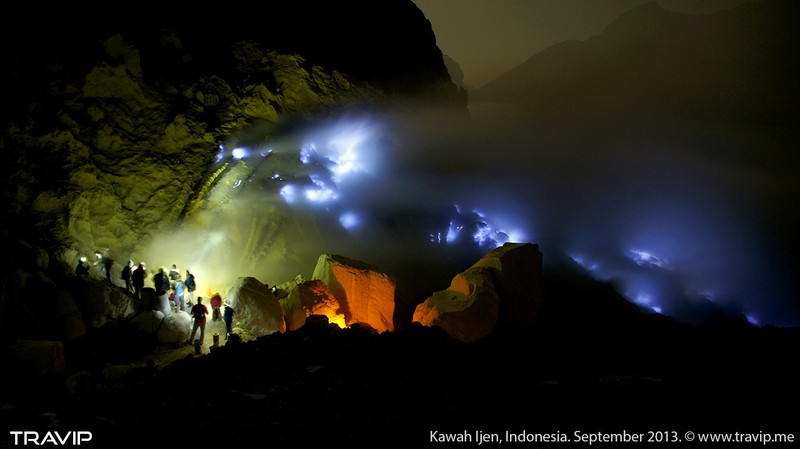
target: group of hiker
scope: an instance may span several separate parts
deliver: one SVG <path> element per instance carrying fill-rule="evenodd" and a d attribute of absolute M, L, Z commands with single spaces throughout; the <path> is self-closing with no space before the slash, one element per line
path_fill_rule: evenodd
<path fill-rule="evenodd" d="M 89 276 L 92 268 L 95 267 L 98 271 L 102 270 L 101 275 L 108 281 L 113 283 L 111 274 L 114 261 L 107 253 L 97 250 L 95 253 L 95 261 L 91 264 L 88 263 L 88 259 L 84 256 L 80 257 L 79 261 L 75 269 L 76 275 L 83 276 Z"/>
<path fill-rule="evenodd" d="M 184 270 L 186 275 L 184 280 L 181 274 L 174 263 L 168 272 L 162 265 L 152 277 L 154 293 L 157 297 L 170 293 L 170 298 L 173 302 L 175 310 L 185 311 L 187 307 L 187 300 L 190 305 L 194 299 L 194 293 L 197 287 L 194 275 L 189 269 Z M 121 277 L 125 284 L 126 290 L 140 300 L 148 276 L 146 263 L 142 261 L 136 267 L 133 260 L 129 260 L 122 270 Z"/>
<path fill-rule="evenodd" d="M 170 302 L 174 312 L 184 311 L 189 313 L 193 320 L 193 329 L 187 344 L 192 344 L 198 328 L 200 331 L 200 343 L 204 343 L 206 318 L 210 312 L 199 295 L 195 304 L 195 293 L 197 286 L 194 275 L 189 269 L 185 269 L 185 279 L 176 265 L 172 264 L 169 270 L 162 265 L 152 277 L 154 296 L 159 297 L 169 294 Z M 142 294 L 148 275 L 146 263 L 142 260 L 137 266 L 133 260 L 128 260 L 126 265 L 122 269 L 120 276 L 124 282 L 126 291 L 134 296 L 141 306 Z M 112 267 L 114 262 L 108 254 L 104 254 L 98 250 L 95 254 L 98 259 L 90 266 L 86 257 L 81 257 L 75 270 L 77 276 L 90 276 L 92 266 L 102 267 L 104 277 L 113 284 L 111 273 Z M 223 305 L 222 296 L 216 292 L 210 299 L 212 321 L 224 320 L 226 327 L 226 340 L 232 332 L 233 308 L 228 302 Z"/>

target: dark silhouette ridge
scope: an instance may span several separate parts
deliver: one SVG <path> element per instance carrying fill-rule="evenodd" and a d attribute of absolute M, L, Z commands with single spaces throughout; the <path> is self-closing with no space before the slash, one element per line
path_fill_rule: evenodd
<path fill-rule="evenodd" d="M 555 45 L 535 55 L 519 66 L 476 90 L 470 97 L 475 101 L 498 101 L 516 104 L 543 117 L 553 116 L 568 119 L 588 118 L 608 120 L 654 118 L 729 122 L 765 125 L 785 125 L 797 123 L 796 101 L 800 96 L 795 80 L 800 74 L 792 56 L 798 52 L 799 35 L 796 25 L 800 10 L 796 2 L 784 0 L 765 0 L 706 15 L 694 16 L 665 10 L 654 1 L 637 6 L 614 21 L 601 33 L 583 41 L 569 41 Z"/>
<path fill-rule="evenodd" d="M 344 2 L 324 2 L 306 1 L 276 2 L 256 8 L 252 3 L 235 1 L 210 10 L 194 5 L 190 7 L 147 2 L 126 8 L 109 10 L 82 5 L 52 4 L 42 10 L 31 4 L 21 5 L 17 16 L 26 18 L 5 26 L 0 36 L 5 49 L 4 71 L 6 94 L 23 106 L 27 96 L 36 95 L 47 86 L 50 78 L 68 73 L 84 73 L 103 51 L 102 43 L 112 35 L 120 34 L 140 50 L 143 75 L 153 80 L 168 76 L 173 82 L 178 77 L 232 70 L 227 52 L 232 43 L 243 40 L 252 40 L 274 51 L 300 54 L 312 63 L 343 72 L 356 79 L 374 85 L 390 94 L 447 102 L 457 107 L 466 107 L 466 95 L 451 82 L 429 22 L 411 0 L 392 0 L 380 2 L 348 0 Z M 5 112 L 12 112 L 14 107 L 6 107 Z"/>

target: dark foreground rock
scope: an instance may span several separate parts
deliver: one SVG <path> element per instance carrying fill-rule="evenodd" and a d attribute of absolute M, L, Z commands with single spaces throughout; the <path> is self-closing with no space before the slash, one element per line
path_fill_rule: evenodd
<path fill-rule="evenodd" d="M 785 404 L 796 404 L 800 394 L 796 381 L 800 370 L 791 362 L 800 338 L 797 329 L 756 328 L 736 325 L 701 327 L 682 325 L 660 315 L 643 316 L 621 327 L 588 327 L 581 331 L 504 331 L 470 343 L 455 340 L 439 328 L 413 324 L 399 331 L 378 333 L 366 327 L 339 328 L 322 320 L 310 320 L 300 329 L 272 334 L 244 343 L 234 339 L 205 355 L 188 355 L 163 367 L 145 363 L 116 371 L 108 368 L 71 374 L 67 380 L 16 379 L 3 387 L 3 444 L 8 444 L 10 430 L 90 430 L 94 439 L 80 447 L 106 447 L 133 444 L 189 444 L 204 447 L 262 442 L 267 447 L 308 447 L 319 444 L 346 444 L 350 447 L 418 447 L 442 444 L 431 442 L 431 432 L 547 433 L 601 432 L 645 432 L 653 430 L 708 432 L 792 432 L 797 414 L 786 413 Z"/>

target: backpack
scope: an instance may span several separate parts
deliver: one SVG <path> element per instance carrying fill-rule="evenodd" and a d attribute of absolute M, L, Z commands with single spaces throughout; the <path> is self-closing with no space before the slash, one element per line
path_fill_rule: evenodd
<path fill-rule="evenodd" d="M 203 318 L 206 314 L 207 313 L 206 309 L 203 305 L 198 303 L 198 304 L 194 306 L 193 305 L 192 312 L 195 318 Z"/>
<path fill-rule="evenodd" d="M 186 279 L 184 283 L 184 284 L 188 290 L 189 291 L 194 291 L 194 290 L 196 286 L 193 274 L 189 274 Z"/>

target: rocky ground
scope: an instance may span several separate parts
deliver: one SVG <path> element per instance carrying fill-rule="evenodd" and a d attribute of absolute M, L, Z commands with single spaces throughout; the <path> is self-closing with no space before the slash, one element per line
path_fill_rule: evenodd
<path fill-rule="evenodd" d="M 94 439 L 84 447 L 119 447 L 120 443 L 217 445 L 260 444 L 271 447 L 308 447 L 313 444 L 346 444 L 351 447 L 432 446 L 431 431 L 450 432 L 609 432 L 660 430 L 691 431 L 791 432 L 798 418 L 791 408 L 800 397 L 796 380 L 800 370 L 792 361 L 800 338 L 796 330 L 726 326 L 704 328 L 681 325 L 661 316 L 651 315 L 617 327 L 531 331 L 509 331 L 469 343 L 458 342 L 439 329 L 412 325 L 394 332 L 379 333 L 360 327 L 344 329 L 311 320 L 302 328 L 243 342 L 235 338 L 197 356 L 191 346 L 151 348 L 126 370 L 104 369 L 73 374 L 63 385 L 19 380 L 15 388 L 6 388 L 1 420 L 12 429 L 91 429 Z M 216 331 L 212 322 L 207 337 Z"/>

